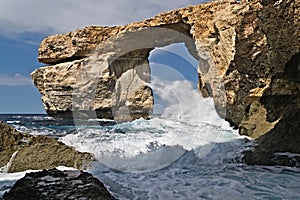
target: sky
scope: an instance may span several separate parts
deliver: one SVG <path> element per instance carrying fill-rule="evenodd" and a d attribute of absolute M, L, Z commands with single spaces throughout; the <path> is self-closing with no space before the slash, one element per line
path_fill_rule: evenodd
<path fill-rule="evenodd" d="M 30 73 L 39 67 L 45 65 L 37 61 L 37 50 L 42 39 L 53 34 L 64 33 L 89 25 L 110 26 L 121 25 L 150 18 L 161 12 L 202 3 L 205 0 L 163 0 L 165 1 L 157 0 L 111 0 L 107 1 L 103 0 L 53 0 L 49 1 L 43 0 L 11 0 L 7 1 L 3 0 L 0 3 L 0 105 L 0 113 L 45 113 L 39 92 L 33 85 L 30 77 Z M 165 62 L 174 60 L 174 54 L 160 48 L 152 57 L 152 62 Z"/>

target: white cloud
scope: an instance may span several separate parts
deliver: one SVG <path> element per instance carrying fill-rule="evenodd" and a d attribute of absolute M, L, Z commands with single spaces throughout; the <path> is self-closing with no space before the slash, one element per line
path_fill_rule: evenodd
<path fill-rule="evenodd" d="M 0 3 L 0 29 L 2 35 L 21 34 L 27 32 L 39 32 L 49 34 L 67 32 L 82 27 L 90 25 L 119 25 L 141 20 L 152 17 L 161 12 L 170 10 L 185 6 L 198 4 L 203 2 L 206 0 L 146 0 L 91 0 L 53 0 L 49 1 L 35 0 L 2 0 Z"/>
<path fill-rule="evenodd" d="M 33 84 L 31 79 L 30 77 L 26 77 L 22 75 L 18 74 L 12 75 L 4 74 L 0 74 L 0 86 L 20 86 L 31 85 Z"/>

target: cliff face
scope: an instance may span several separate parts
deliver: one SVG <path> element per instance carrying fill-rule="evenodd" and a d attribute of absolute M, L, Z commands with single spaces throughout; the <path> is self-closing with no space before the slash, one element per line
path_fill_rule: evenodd
<path fill-rule="evenodd" d="M 238 2 L 234 0 L 223 0 L 192 6 L 160 14 L 151 19 L 122 26 L 114 27 L 87 27 L 65 34 L 50 36 L 43 41 L 39 49 L 38 61 L 52 65 L 37 70 L 31 74 L 35 84 L 41 92 L 46 111 L 51 115 L 65 117 L 80 111 L 80 115 L 95 111 L 98 117 L 112 118 L 126 120 L 141 117 L 147 117 L 151 114 L 153 102 L 152 90 L 146 85 L 150 80 L 150 71 L 148 59 L 149 52 L 154 48 L 168 45 L 177 42 L 184 42 L 190 52 L 199 62 L 198 74 L 199 78 L 199 89 L 204 97 L 213 97 L 218 113 L 244 134 L 254 138 L 258 138 L 284 123 L 290 111 L 299 112 L 300 102 L 299 92 L 300 68 L 299 62 L 300 32 L 300 0 L 251 0 Z M 279 131 L 278 135 L 284 137 L 283 132 Z M 92 87 L 93 95 L 89 95 Z M 130 114 L 124 117 L 124 113 Z"/>

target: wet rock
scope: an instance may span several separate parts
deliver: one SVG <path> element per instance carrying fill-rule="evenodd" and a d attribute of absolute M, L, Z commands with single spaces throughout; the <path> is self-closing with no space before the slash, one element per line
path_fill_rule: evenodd
<path fill-rule="evenodd" d="M 21 179 L 16 182 L 9 192 L 5 193 L 3 197 L 4 200 L 38 200 L 42 199 L 46 200 L 71 199 L 77 200 L 82 199 L 107 200 L 111 200 L 115 199 L 108 191 L 105 187 L 99 180 L 95 178 L 90 174 L 86 172 L 80 171 L 60 171 L 56 169 L 52 169 L 50 170 L 44 170 L 40 172 L 36 172 L 27 174 Z"/>
<path fill-rule="evenodd" d="M 93 160 L 92 154 L 79 152 L 73 148 L 63 144 L 52 138 L 49 138 L 45 136 L 33 136 L 29 134 L 20 132 L 13 128 L 0 121 L 0 161 L 1 171 L 10 172 L 17 172 L 32 169 L 32 170 L 37 169 L 47 169 L 59 166 L 63 166 L 72 167 L 80 169 L 88 168 L 90 162 Z"/>

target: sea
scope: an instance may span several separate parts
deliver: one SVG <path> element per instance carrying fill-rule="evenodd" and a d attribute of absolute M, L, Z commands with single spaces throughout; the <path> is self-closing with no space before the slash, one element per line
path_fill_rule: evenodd
<path fill-rule="evenodd" d="M 105 184 L 107 188 L 117 199 L 126 200 L 170 200 L 177 199 L 188 200 L 209 199 L 214 200 L 253 199 L 286 200 L 300 199 L 300 172 L 298 168 L 274 166 L 251 166 L 244 163 L 242 151 L 253 148 L 253 141 L 241 135 L 217 114 L 212 99 L 203 99 L 196 90 L 182 90 L 185 83 L 181 81 L 169 83 L 168 91 L 155 91 L 161 98 L 155 105 L 155 113 L 150 120 L 139 119 L 129 122 L 118 123 L 114 121 L 105 119 L 91 119 L 87 120 L 75 119 L 71 120 L 61 119 L 56 119 L 44 114 L 1 114 L 0 119 L 18 130 L 35 135 L 45 135 L 56 139 L 81 151 L 92 153 L 97 159 L 87 171 L 91 173 Z M 16 173 L 0 173 L 0 196 L 10 189 L 16 181 L 25 175 L 28 171 Z"/>
<path fill-rule="evenodd" d="M 300 200 L 300 168 L 277 166 L 259 166 L 247 165 L 243 160 L 243 151 L 254 148 L 254 141 L 238 134 L 238 130 L 234 129 L 230 124 L 220 117 L 215 108 L 213 99 L 202 97 L 197 90 L 198 74 L 198 61 L 190 56 L 186 48 L 180 50 L 179 46 L 186 46 L 182 43 L 171 45 L 163 49 L 154 48 L 158 51 L 151 51 L 149 59 L 151 66 L 151 83 L 155 100 L 153 116 L 149 119 L 138 119 L 128 122 L 117 122 L 106 119 L 77 119 L 74 114 L 74 119 L 55 119 L 45 114 L 0 114 L 0 120 L 22 132 L 26 132 L 35 136 L 42 135 L 50 137 L 69 145 L 82 152 L 89 152 L 95 156 L 96 160 L 87 171 L 100 180 L 116 199 L 125 200 Z M 14 173 L 8 173 L 0 165 L 0 199 L 13 185 L 16 181 L 34 170 Z M 165 60 L 176 66 L 176 69 L 169 67 Z M 73 170 L 63 166 L 59 166 L 59 170 Z M 156 80 L 155 76 L 162 76 L 164 80 Z M 188 69 L 188 63 L 192 63 L 192 67 Z M 190 74 L 197 75 L 190 78 Z M 194 79 L 194 83 L 187 82 Z"/>

